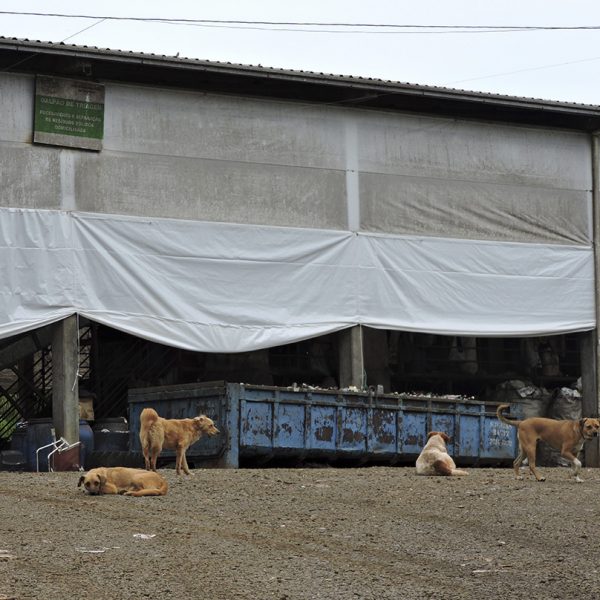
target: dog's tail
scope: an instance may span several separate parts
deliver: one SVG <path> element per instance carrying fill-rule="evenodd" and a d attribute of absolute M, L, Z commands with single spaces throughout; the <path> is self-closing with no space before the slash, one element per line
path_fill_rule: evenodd
<path fill-rule="evenodd" d="M 160 418 L 157 412 L 152 408 L 144 408 L 140 415 L 140 438 L 143 450 L 152 446 L 153 431 L 154 427 Z"/>
<path fill-rule="evenodd" d="M 464 470 L 460 469 L 453 469 L 451 474 L 454 476 L 464 476 L 468 475 L 468 472 Z"/>
<path fill-rule="evenodd" d="M 434 470 L 437 475 L 447 476 L 462 475 L 468 475 L 468 472 L 451 466 L 447 461 L 442 459 L 438 459 L 432 465 Z"/>
<path fill-rule="evenodd" d="M 504 410 L 510 408 L 510 404 L 502 404 L 497 407 L 496 412 L 498 419 L 502 422 L 512 426 L 518 427 L 521 422 L 520 420 L 508 418 L 502 414 Z"/>
<path fill-rule="evenodd" d="M 146 427 L 150 427 L 160 418 L 157 412 L 152 408 L 144 408 L 141 413 L 140 418 L 140 422 L 144 424 Z"/>

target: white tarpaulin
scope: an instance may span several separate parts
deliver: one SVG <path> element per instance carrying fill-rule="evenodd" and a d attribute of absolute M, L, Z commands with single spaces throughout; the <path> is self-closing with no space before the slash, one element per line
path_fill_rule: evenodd
<path fill-rule="evenodd" d="M 0 337 L 5 337 L 50 323 L 73 313 L 159 343 L 202 352 L 239 352 L 281 345 L 361 324 L 372 327 L 455 335 L 492 336 L 528 336 L 589 330 L 595 326 L 593 252 L 588 246 L 475 241 L 310 229 L 283 228 L 68 212 L 0 208 L 1 295 Z"/>

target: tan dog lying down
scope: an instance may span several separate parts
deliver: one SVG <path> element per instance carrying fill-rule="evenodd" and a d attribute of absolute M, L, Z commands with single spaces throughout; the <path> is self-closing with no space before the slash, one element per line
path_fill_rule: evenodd
<path fill-rule="evenodd" d="M 416 461 L 416 470 L 418 475 L 440 475 L 444 476 L 461 475 L 468 475 L 466 471 L 457 468 L 453 460 L 447 452 L 446 444 L 450 439 L 448 435 L 442 432 L 431 431 L 428 435 L 428 441 Z"/>
<path fill-rule="evenodd" d="M 578 420 L 558 420 L 540 417 L 528 418 L 522 421 L 506 417 L 502 414 L 504 410 L 510 408 L 510 404 L 500 404 L 497 409 L 497 416 L 500 421 L 517 428 L 517 435 L 519 443 L 519 453 L 513 464 L 517 480 L 523 478 L 519 468 L 527 456 L 530 471 L 538 481 L 545 481 L 545 477 L 541 476 L 536 468 L 536 456 L 537 442 L 541 440 L 560 451 L 561 455 L 572 463 L 575 480 L 579 482 L 584 481 L 578 476 L 582 466 L 577 456 L 583 447 L 584 441 L 589 440 L 597 436 L 600 429 L 600 421 L 595 418 L 585 418 Z"/>
<path fill-rule="evenodd" d="M 181 470 L 190 475 L 186 457 L 186 452 L 188 448 L 205 434 L 211 436 L 218 434 L 219 430 L 215 426 L 213 420 L 204 415 L 185 419 L 167 419 L 160 417 L 153 408 L 144 408 L 140 416 L 140 438 L 146 469 L 155 471 L 158 457 L 163 448 L 176 450 L 176 474 L 180 474 Z"/>
<path fill-rule="evenodd" d="M 83 484 L 86 493 L 91 495 L 110 494 L 120 494 L 132 496 L 152 496 L 165 495 L 168 490 L 168 483 L 160 474 L 140 469 L 121 467 L 106 468 L 102 467 L 90 470 L 85 476 L 81 476 L 78 483 L 78 488 Z"/>

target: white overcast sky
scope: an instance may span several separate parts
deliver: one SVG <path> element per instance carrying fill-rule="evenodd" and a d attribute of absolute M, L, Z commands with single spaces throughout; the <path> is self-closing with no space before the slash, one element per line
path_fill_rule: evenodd
<path fill-rule="evenodd" d="M 167 2 L 140 0 L 90 2 L 69 0 L 0 0 L 0 11 L 59 13 L 77 15 L 188 19 L 412 25 L 594 27 L 599 29 L 565 30 L 467 32 L 393 29 L 379 29 L 320 27 L 318 31 L 305 31 L 308 27 L 285 26 L 276 31 L 270 25 L 219 25 L 207 26 L 0 14 L 0 36 L 85 45 L 228 62 L 386 79 L 397 81 L 547 99 L 600 105 L 600 0 L 418 0 L 303 0 L 299 2 L 280 0 L 174 0 Z"/>

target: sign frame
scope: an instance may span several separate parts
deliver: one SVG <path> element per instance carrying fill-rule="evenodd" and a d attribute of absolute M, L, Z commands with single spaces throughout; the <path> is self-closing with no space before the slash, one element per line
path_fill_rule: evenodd
<path fill-rule="evenodd" d="M 36 80 L 34 110 L 34 131 L 33 142 L 37 143 L 100 151 L 103 145 L 104 125 L 104 104 L 105 90 L 104 85 L 94 82 L 37 75 Z"/>

